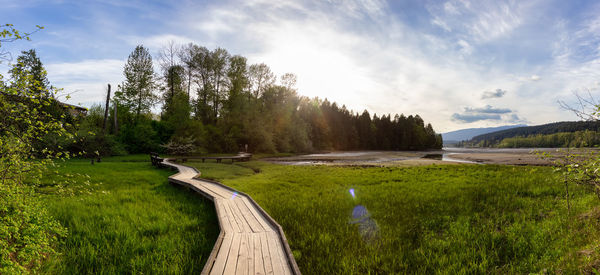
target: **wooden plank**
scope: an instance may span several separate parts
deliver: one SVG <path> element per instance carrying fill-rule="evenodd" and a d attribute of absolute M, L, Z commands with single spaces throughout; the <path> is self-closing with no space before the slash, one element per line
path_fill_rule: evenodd
<path fill-rule="evenodd" d="M 291 267 L 289 264 L 287 257 L 287 253 L 285 253 L 285 248 L 284 248 L 280 238 L 279 239 L 279 234 L 273 232 L 273 237 L 277 239 L 277 246 L 282 265 L 284 269 L 284 273 L 282 274 L 289 274 L 291 275 Z"/>
<path fill-rule="evenodd" d="M 260 232 L 265 231 L 265 228 L 260 224 L 256 218 L 250 211 L 246 205 L 243 201 L 243 200 L 245 196 L 242 196 L 242 197 L 234 199 L 234 201 L 246 220 L 252 231 L 253 232 Z"/>
<path fill-rule="evenodd" d="M 200 183 L 196 182 L 192 180 L 189 180 L 191 185 L 203 191 L 204 192 L 209 194 L 216 198 L 223 198 L 223 196 L 218 193 L 213 191 L 213 190 L 206 188 L 206 186 Z"/>
<path fill-rule="evenodd" d="M 208 182 L 200 180 L 195 179 L 196 181 L 201 182 L 202 185 L 206 188 L 218 194 L 222 197 L 226 199 L 230 199 L 232 196 L 233 194 L 234 193 L 224 188 L 213 183 Z"/>
<path fill-rule="evenodd" d="M 217 257 L 219 250 L 218 248 L 220 248 L 223 242 L 223 238 L 225 234 L 225 232 L 221 231 L 210 254 L 209 255 L 205 264 L 201 272 L 199 273 L 202 275 L 206 275 L 210 273 L 210 271 L 213 267 Z"/>
<path fill-rule="evenodd" d="M 251 234 L 253 240 L 254 246 L 253 252 L 254 254 L 254 269 L 252 273 L 259 275 L 264 275 L 265 273 L 265 265 L 263 261 L 260 233 L 258 234 Z"/>
<path fill-rule="evenodd" d="M 210 274 L 295 274 L 300 271 L 293 269 L 296 265 L 293 258 L 288 259 L 289 255 L 282 240 L 279 229 L 273 221 L 247 196 L 242 194 L 234 196 L 234 190 L 214 182 L 192 179 L 199 173 L 195 169 L 185 166 L 171 163 L 166 159 L 163 165 L 176 169 L 179 173 L 169 178 L 179 184 L 194 190 L 213 200 L 219 221 L 221 232 L 205 268 L 202 273 L 206 273 L 210 268 Z"/>
<path fill-rule="evenodd" d="M 248 234 L 248 273 L 250 274 L 254 274 L 254 262 L 255 264 L 254 257 L 255 257 L 254 252 L 254 235 L 256 234 Z"/>
<path fill-rule="evenodd" d="M 274 274 L 283 274 L 284 272 L 284 268 L 277 244 L 277 238 L 278 238 L 274 232 L 266 232 L 265 234 L 268 242 L 270 257 L 271 255 L 271 261 L 273 266 L 273 270 Z"/>
<path fill-rule="evenodd" d="M 248 274 L 249 268 L 249 259 L 251 259 L 249 253 L 249 246 L 248 235 L 250 234 L 239 234 L 241 235 L 240 246 L 238 254 L 238 256 L 236 268 L 236 273 L 234 274 Z"/>
<path fill-rule="evenodd" d="M 229 198 L 230 197 L 232 193 L 230 191 L 215 185 L 215 184 L 205 181 L 204 181 L 201 179 L 191 179 L 194 181 L 199 184 L 200 184 L 205 188 L 210 190 L 215 193 L 216 193 L 225 198 Z"/>
<path fill-rule="evenodd" d="M 240 226 L 240 230 L 242 230 L 242 232 L 248 233 L 252 232 L 251 228 L 250 227 L 237 206 L 234 201 L 236 199 L 232 199 L 228 201 L 228 206 L 231 208 L 236 220 Z"/>
<path fill-rule="evenodd" d="M 223 203 L 222 199 L 215 199 L 215 207 L 219 216 L 219 222 L 221 226 L 221 230 L 225 231 L 227 233 L 231 234 L 235 231 L 234 230 L 229 219 L 228 219 L 226 211 L 223 205 Z"/>
<path fill-rule="evenodd" d="M 240 239 L 242 234 L 234 234 L 233 237 L 233 241 L 229 251 L 229 253 L 223 274 L 234 274 L 236 270 L 238 255 L 240 247 Z"/>
<path fill-rule="evenodd" d="M 193 183 L 193 182 L 191 183 L 187 181 L 183 181 L 185 182 L 192 188 L 197 192 L 205 193 L 206 194 L 211 197 L 212 197 L 213 201 L 216 198 L 222 198 L 221 196 L 215 193 L 210 190 L 205 188 L 201 185 Z"/>
<path fill-rule="evenodd" d="M 249 197 L 244 196 L 242 200 L 244 203 L 248 208 L 253 215 L 258 221 L 266 231 L 275 231 L 275 230 L 269 223 L 264 215 L 252 204 L 248 198 Z"/>
<path fill-rule="evenodd" d="M 211 275 L 213 274 L 217 274 L 219 275 L 223 274 L 227 260 L 231 245 L 232 245 L 233 239 L 231 234 L 225 233 L 222 244 L 221 245 L 218 249 L 219 249 L 215 262 L 210 272 Z"/>
<path fill-rule="evenodd" d="M 267 232 L 260 232 L 262 233 L 258 233 L 260 237 L 261 244 L 261 248 L 263 259 L 264 266 L 265 270 L 265 274 L 274 274 L 269 248 L 267 238 Z"/>
<path fill-rule="evenodd" d="M 242 233 L 241 228 L 237 221 L 236 220 L 229 206 L 229 200 L 223 200 L 223 208 L 225 209 L 226 213 L 231 225 L 232 225 L 233 232 L 231 233 Z"/>

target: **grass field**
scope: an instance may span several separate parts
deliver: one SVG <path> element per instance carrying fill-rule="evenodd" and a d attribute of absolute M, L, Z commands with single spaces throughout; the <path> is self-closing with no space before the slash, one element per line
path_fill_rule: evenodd
<path fill-rule="evenodd" d="M 194 193 L 168 184 L 167 178 L 172 172 L 165 169 L 156 169 L 149 164 L 147 155 L 107 158 L 92 166 L 88 160 L 71 160 L 61 164 L 57 174 L 44 175 L 44 185 L 39 189 L 50 211 L 70 232 L 59 248 L 60 256 L 49 260 L 44 269 L 49 274 L 188 274 L 199 273 L 211 251 L 219 231 L 213 203 Z M 56 183 L 68 182 L 63 188 Z"/>
<path fill-rule="evenodd" d="M 572 214 L 567 213 L 563 185 L 550 168 L 476 165 L 446 165 L 404 168 L 305 166 L 286 166 L 254 161 L 249 163 L 225 164 L 190 162 L 185 164 L 196 166 L 206 178 L 215 179 L 249 194 L 274 218 L 282 225 L 301 271 L 306 274 L 363 274 L 416 273 L 425 274 L 440 273 L 453 274 L 562 272 L 567 274 L 592 271 L 600 265 L 600 211 L 592 211 L 598 204 L 597 197 L 572 186 Z M 350 189 L 354 190 L 355 198 L 351 195 Z"/>

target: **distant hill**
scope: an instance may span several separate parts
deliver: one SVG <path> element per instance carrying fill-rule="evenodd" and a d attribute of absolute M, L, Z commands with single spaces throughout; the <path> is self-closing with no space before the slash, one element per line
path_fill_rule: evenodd
<path fill-rule="evenodd" d="M 558 133 L 583 131 L 587 130 L 592 131 L 600 131 L 600 121 L 568 121 L 564 122 L 558 122 L 534 126 L 529 126 L 514 128 L 487 133 L 475 136 L 467 143 L 473 144 L 477 144 L 485 140 L 489 144 L 495 144 L 506 138 L 519 137 L 525 137 L 533 135 L 546 135 Z"/>
<path fill-rule="evenodd" d="M 498 131 L 519 127 L 523 127 L 527 125 L 510 125 L 497 127 L 477 128 L 470 128 L 453 131 L 445 133 L 442 133 L 443 142 L 445 145 L 450 144 L 455 144 L 460 141 L 464 141 L 469 140 L 474 137 L 480 135 Z"/>

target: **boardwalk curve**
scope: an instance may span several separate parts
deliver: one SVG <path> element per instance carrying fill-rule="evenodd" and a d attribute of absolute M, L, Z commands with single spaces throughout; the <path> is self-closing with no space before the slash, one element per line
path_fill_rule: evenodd
<path fill-rule="evenodd" d="M 213 181 L 195 178 L 199 173 L 196 169 L 188 166 L 177 164 L 166 158 L 161 164 L 180 171 L 178 173 L 169 177 L 169 181 L 189 188 L 198 192 L 214 202 L 221 230 L 213 249 L 203 269 L 202 274 L 300 274 L 299 270 L 288 244 L 281 226 L 274 220 L 248 195 L 217 182 Z"/>

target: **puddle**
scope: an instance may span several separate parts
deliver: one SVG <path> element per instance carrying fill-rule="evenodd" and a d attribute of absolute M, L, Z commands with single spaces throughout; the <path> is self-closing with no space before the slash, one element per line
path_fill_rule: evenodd
<path fill-rule="evenodd" d="M 456 153 L 447 153 L 442 155 L 441 160 L 444 161 L 452 162 L 465 163 L 477 164 L 481 164 L 483 163 L 472 161 L 466 160 L 453 158 L 449 156 L 451 155 L 458 154 Z"/>

